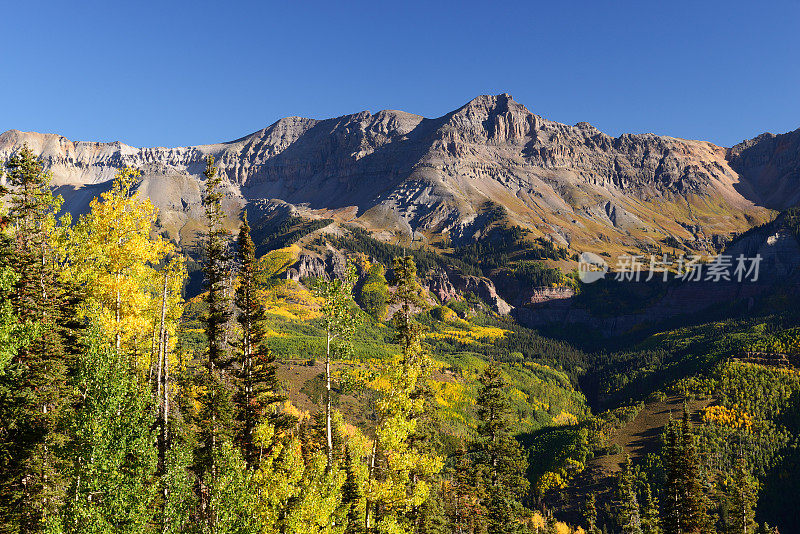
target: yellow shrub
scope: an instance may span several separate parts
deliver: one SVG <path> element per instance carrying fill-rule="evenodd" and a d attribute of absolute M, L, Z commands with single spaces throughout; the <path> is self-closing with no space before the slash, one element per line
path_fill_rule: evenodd
<path fill-rule="evenodd" d="M 529 521 L 529 525 L 535 532 L 544 529 L 546 525 L 545 520 L 541 513 L 539 511 L 535 511 L 531 517 Z"/>

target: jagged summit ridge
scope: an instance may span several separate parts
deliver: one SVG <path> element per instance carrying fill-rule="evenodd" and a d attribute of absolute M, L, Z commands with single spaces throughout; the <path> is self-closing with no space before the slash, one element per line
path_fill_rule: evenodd
<path fill-rule="evenodd" d="M 503 206 L 508 220 L 567 245 L 577 242 L 589 246 L 611 242 L 626 246 L 636 244 L 650 228 L 656 232 L 644 240 L 655 243 L 668 234 L 690 241 L 698 237 L 685 227 L 703 227 L 706 233 L 722 233 L 743 229 L 746 217 L 763 215 L 752 202 L 751 187 L 727 162 L 733 152 L 709 143 L 645 134 L 627 134 L 614 138 L 583 122 L 570 126 L 537 116 L 507 94 L 479 96 L 449 114 L 432 119 L 400 111 L 362 112 L 324 120 L 288 117 L 238 140 L 215 144 L 173 148 L 136 148 L 120 143 L 73 142 L 59 135 L 10 131 L 0 135 L 0 158 L 5 158 L 26 143 L 41 157 L 66 196 L 91 186 L 102 187 L 122 164 L 140 168 L 145 178 L 142 187 L 153 195 L 158 192 L 171 200 L 153 199 L 167 216 L 191 226 L 205 156 L 213 155 L 230 189 L 231 209 L 275 199 L 297 206 L 306 213 L 325 213 L 389 235 L 410 235 L 416 231 L 427 237 L 447 233 L 456 237 L 474 235 L 481 223 L 480 215 L 489 204 Z M 681 213 L 665 213 L 659 203 L 674 203 L 679 199 Z M 606 215 L 613 204 L 613 218 Z"/>

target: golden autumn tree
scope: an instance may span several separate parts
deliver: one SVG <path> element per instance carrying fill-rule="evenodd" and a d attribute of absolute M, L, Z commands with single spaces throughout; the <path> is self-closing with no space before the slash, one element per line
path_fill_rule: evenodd
<path fill-rule="evenodd" d="M 395 258 L 393 268 L 395 290 L 392 301 L 400 306 L 393 319 L 401 352 L 386 368 L 383 375 L 386 385 L 377 404 L 379 420 L 375 433 L 367 492 L 366 529 L 377 528 L 378 532 L 396 533 L 419 530 L 420 509 L 430 497 L 431 489 L 429 480 L 440 472 L 443 466 L 443 459 L 434 452 L 426 449 L 413 439 L 425 407 L 422 392 L 432 367 L 431 355 L 422 344 L 422 326 L 414 319 L 414 309 L 424 306 L 423 291 L 417 280 L 416 267 L 411 256 Z"/>
<path fill-rule="evenodd" d="M 135 350 L 147 341 L 146 334 L 153 331 L 153 310 L 157 309 L 163 277 L 156 267 L 175 249 L 170 242 L 152 233 L 157 217 L 157 210 L 149 200 L 138 195 L 134 188 L 140 175 L 139 171 L 129 168 L 121 168 L 116 176 L 111 189 L 92 201 L 89 213 L 82 216 L 72 231 L 66 246 L 71 275 L 87 289 L 88 297 L 85 313 L 96 318 L 117 349 Z"/>

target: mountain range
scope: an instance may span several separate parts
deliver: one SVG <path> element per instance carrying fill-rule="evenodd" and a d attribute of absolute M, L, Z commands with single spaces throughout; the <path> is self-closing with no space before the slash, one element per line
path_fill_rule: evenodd
<path fill-rule="evenodd" d="M 255 217 L 280 209 L 308 218 L 324 218 L 362 226 L 379 239 L 398 242 L 425 241 L 432 243 L 466 241 L 480 237 L 498 206 L 507 224 L 521 226 L 568 249 L 615 255 L 623 251 L 672 245 L 699 251 L 772 218 L 774 211 L 800 202 L 800 130 L 781 135 L 765 134 L 726 149 L 708 142 L 645 134 L 606 135 L 586 122 L 570 126 L 537 116 L 507 94 L 479 97 L 435 120 L 400 111 L 363 112 L 325 120 L 288 117 L 250 135 L 225 143 L 175 148 L 135 148 L 119 142 L 107 143 L 72 141 L 60 135 L 11 131 L 0 134 L 0 159 L 6 159 L 25 143 L 42 159 L 71 213 L 85 212 L 91 199 L 107 188 L 120 165 L 142 170 L 140 189 L 160 208 L 160 226 L 179 242 L 191 242 L 204 221 L 200 201 L 205 156 L 214 156 L 227 188 L 225 206 L 233 216 L 245 206 Z"/>

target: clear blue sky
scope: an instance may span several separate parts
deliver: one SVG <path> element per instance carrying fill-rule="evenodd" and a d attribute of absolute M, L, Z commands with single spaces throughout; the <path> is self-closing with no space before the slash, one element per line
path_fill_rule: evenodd
<path fill-rule="evenodd" d="M 508 92 L 538 115 L 565 123 L 588 121 L 610 134 L 649 132 L 712 141 L 726 146 L 765 131 L 782 132 L 800 128 L 800 0 L 768 2 L 653 1 L 443 2 L 434 1 L 301 2 L 108 1 L 98 2 L 5 1 L 0 17 L 0 132 L 11 128 L 59 133 L 76 140 L 118 140 L 137 146 L 175 146 L 232 140 L 291 115 L 324 118 L 365 110 L 400 109 L 436 118 L 480 94 Z"/>

